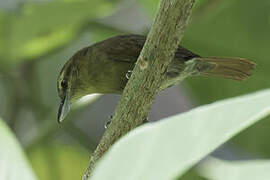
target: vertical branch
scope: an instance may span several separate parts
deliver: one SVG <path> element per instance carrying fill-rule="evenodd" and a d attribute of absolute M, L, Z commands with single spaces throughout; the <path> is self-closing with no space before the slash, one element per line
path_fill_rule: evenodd
<path fill-rule="evenodd" d="M 91 158 L 90 163 L 83 177 L 83 180 L 87 180 L 92 171 L 97 160 L 108 150 L 110 146 L 122 136 L 142 123 L 145 118 L 147 118 L 149 110 L 156 94 L 158 93 L 161 83 L 164 79 L 168 66 L 173 58 L 175 51 L 178 46 L 183 35 L 184 30 L 188 22 L 193 4 L 195 0 L 161 0 L 160 7 L 150 31 L 145 44 L 134 69 L 130 79 L 125 88 L 112 120 L 108 128 L 104 134 L 97 148 Z"/>

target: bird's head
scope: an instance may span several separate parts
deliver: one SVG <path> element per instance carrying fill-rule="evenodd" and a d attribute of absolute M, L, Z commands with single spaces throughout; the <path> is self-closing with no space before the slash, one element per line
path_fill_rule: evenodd
<path fill-rule="evenodd" d="M 87 80 L 82 78 L 87 77 L 87 69 L 85 65 L 85 62 L 83 56 L 81 56 L 81 52 L 80 51 L 74 55 L 71 59 L 66 62 L 61 71 L 58 77 L 57 82 L 57 86 L 58 94 L 61 100 L 58 111 L 58 122 L 60 123 L 65 118 L 69 111 L 71 106 L 75 101 L 79 99 L 85 95 L 89 94 L 89 90 L 87 90 Z"/>
<path fill-rule="evenodd" d="M 75 68 L 73 65 L 73 58 L 66 62 L 66 63 L 63 67 L 58 77 L 57 81 L 57 85 L 58 95 L 60 98 L 60 103 L 58 111 L 58 122 L 60 123 L 66 116 L 70 109 L 71 105 L 73 101 L 73 94 L 74 94 L 73 90 L 74 86 L 74 82 L 76 82 L 75 72 L 76 72 Z"/>

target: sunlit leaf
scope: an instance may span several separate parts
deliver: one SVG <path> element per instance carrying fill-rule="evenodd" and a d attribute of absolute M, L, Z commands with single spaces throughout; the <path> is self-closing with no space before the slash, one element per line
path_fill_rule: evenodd
<path fill-rule="evenodd" d="M 260 0 L 260 2 L 252 0 L 208 0 L 211 4 L 196 9 L 192 14 L 192 18 L 183 38 L 182 44 L 194 52 L 202 56 L 241 57 L 249 59 L 255 62 L 257 66 L 252 76 L 248 80 L 241 82 L 237 82 L 230 80 L 226 80 L 218 78 L 204 77 L 196 77 L 188 79 L 184 82 L 188 85 L 188 92 L 193 95 L 197 102 L 203 104 L 212 102 L 216 100 L 251 92 L 270 87 L 268 78 L 270 75 L 269 67 L 270 67 L 269 55 L 270 29 L 269 16 L 270 8 L 268 0 Z M 270 144 L 257 140 L 260 139 L 268 138 L 270 129 L 270 118 L 266 119 L 243 133 L 232 141 L 231 145 L 244 150 L 248 153 L 254 154 L 263 157 L 270 157 Z"/>
<path fill-rule="evenodd" d="M 269 180 L 270 176 L 270 160 L 253 160 L 231 161 L 225 161 L 217 159 L 211 158 L 205 161 L 198 167 L 199 171 L 202 175 L 208 179 L 221 180 Z"/>
<path fill-rule="evenodd" d="M 0 179 L 3 180 L 35 180 L 37 179 L 34 174 L 27 160 L 26 159 L 24 154 L 19 144 L 12 133 L 0 118 L 0 172 Z"/>
<path fill-rule="evenodd" d="M 117 142 L 101 160 L 97 165 L 91 180 L 120 179 L 132 180 L 143 179 L 151 180 L 162 179 L 172 179 L 185 172 L 207 155 L 215 149 L 235 135 L 269 114 L 270 112 L 270 90 L 260 92 L 240 97 L 230 99 L 218 102 L 197 108 L 189 112 L 167 118 L 161 121 L 143 126 L 136 129 Z"/>

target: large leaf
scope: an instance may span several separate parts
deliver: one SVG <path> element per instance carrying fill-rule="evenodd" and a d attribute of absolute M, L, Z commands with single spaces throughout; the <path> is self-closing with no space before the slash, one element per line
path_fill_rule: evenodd
<path fill-rule="evenodd" d="M 270 8 L 268 0 L 260 0 L 260 2 L 252 0 L 208 0 L 209 4 L 195 10 L 192 15 L 192 19 L 183 38 L 183 45 L 193 51 L 203 56 L 228 56 L 243 57 L 254 61 L 258 65 L 250 79 L 241 83 L 229 80 L 220 79 L 207 77 L 208 78 L 198 77 L 191 78 L 184 82 L 189 85 L 188 92 L 195 96 L 196 100 L 201 103 L 209 103 L 221 99 L 251 92 L 270 87 L 270 81 L 266 78 L 270 76 L 269 46 L 270 38 L 270 34 L 269 12 Z M 267 120 L 260 122 L 234 139 L 230 145 L 236 146 L 236 148 L 244 151 L 247 153 L 262 157 L 270 157 L 270 143 L 266 143 L 257 140 L 269 138 L 270 124 L 270 117 Z"/>
<path fill-rule="evenodd" d="M 77 37 L 78 33 L 82 31 L 84 25 L 94 19 L 103 17 L 113 12 L 116 0 L 112 1 L 104 0 L 92 0 L 90 1 L 67 1 L 69 2 L 58 1 L 38 3 L 25 3 L 20 10 L 17 10 L 17 14 L 11 13 L 4 13 L 0 14 L 0 26 L 4 28 L 0 28 L 0 41 L 2 42 L 0 46 L 0 63 L 10 64 L 11 63 L 15 63 L 25 59 L 33 59 L 45 55 L 53 50 L 61 47 Z"/>
<path fill-rule="evenodd" d="M 3 180 L 35 180 L 37 179 L 34 174 L 27 161 L 24 154 L 17 141 L 12 133 L 0 118 L 0 179 Z"/>
<path fill-rule="evenodd" d="M 269 180 L 270 178 L 270 160 L 256 160 L 234 161 L 223 161 L 218 159 L 210 158 L 212 159 L 208 159 L 199 166 L 200 171 L 202 175 L 209 179 L 222 180 Z"/>
<path fill-rule="evenodd" d="M 270 113 L 270 90 L 218 102 L 212 104 L 197 108 L 189 112 L 178 115 L 168 118 L 156 123 L 151 123 L 147 125 L 140 127 L 133 131 L 116 143 L 98 164 L 96 169 L 93 174 L 93 179 L 127 179 L 125 180 L 145 179 L 149 180 L 153 179 L 171 179 L 180 174 L 181 175 L 208 154 L 235 135 L 249 126 L 256 122 Z"/>

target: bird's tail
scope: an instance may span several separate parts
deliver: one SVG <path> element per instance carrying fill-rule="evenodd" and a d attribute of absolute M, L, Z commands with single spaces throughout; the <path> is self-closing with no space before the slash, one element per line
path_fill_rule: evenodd
<path fill-rule="evenodd" d="M 202 64 L 206 65 L 207 64 L 211 66 L 202 66 L 197 67 L 201 75 L 216 77 L 220 77 L 228 79 L 239 80 L 244 80 L 248 78 L 252 73 L 255 67 L 255 63 L 246 59 L 240 58 L 226 58 L 212 57 L 209 57 L 205 58 L 196 58 L 196 62 L 198 60 L 202 62 Z M 203 68 L 205 67 L 213 67 L 211 68 Z"/>

